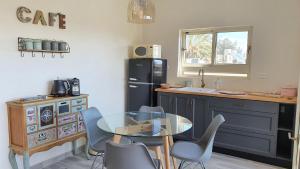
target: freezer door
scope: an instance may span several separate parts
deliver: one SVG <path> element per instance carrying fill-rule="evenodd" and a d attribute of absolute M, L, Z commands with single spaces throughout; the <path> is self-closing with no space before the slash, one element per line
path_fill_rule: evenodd
<path fill-rule="evenodd" d="M 133 82 L 137 82 L 152 83 L 152 59 L 130 59 L 129 62 L 129 73 L 128 80 Z"/>
<path fill-rule="evenodd" d="M 153 89 L 154 89 L 153 85 L 147 84 L 135 84 L 129 83 L 127 88 L 127 111 L 138 111 L 141 106 L 144 105 L 149 106 L 153 106 Z"/>
<path fill-rule="evenodd" d="M 152 69 L 152 73 L 153 83 L 156 84 L 166 83 L 167 71 L 167 60 L 163 59 L 155 59 L 153 60 Z"/>

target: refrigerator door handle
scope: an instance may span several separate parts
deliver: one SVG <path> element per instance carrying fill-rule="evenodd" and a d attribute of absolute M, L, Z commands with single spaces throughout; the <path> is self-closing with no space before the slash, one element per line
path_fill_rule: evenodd
<path fill-rule="evenodd" d="M 138 88 L 138 86 L 133 85 L 129 85 L 130 88 Z"/>
<path fill-rule="evenodd" d="M 135 78 L 129 78 L 130 81 L 137 81 L 137 79 Z"/>

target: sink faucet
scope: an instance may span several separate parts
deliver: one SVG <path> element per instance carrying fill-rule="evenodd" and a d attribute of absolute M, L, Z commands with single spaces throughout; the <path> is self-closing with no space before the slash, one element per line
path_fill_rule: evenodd
<path fill-rule="evenodd" d="M 201 88 L 204 88 L 206 85 L 204 81 L 204 68 L 200 68 L 199 70 L 199 74 L 197 75 L 201 76 Z"/>

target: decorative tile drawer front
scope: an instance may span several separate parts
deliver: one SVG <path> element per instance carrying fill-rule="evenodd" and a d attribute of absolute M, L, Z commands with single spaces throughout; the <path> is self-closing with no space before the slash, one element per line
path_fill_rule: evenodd
<path fill-rule="evenodd" d="M 78 106 L 72 107 L 72 113 L 78 113 L 82 111 L 86 110 L 86 105 L 82 105 Z"/>
<path fill-rule="evenodd" d="M 53 129 L 50 129 L 36 133 L 35 133 L 28 135 L 28 144 L 29 148 L 32 148 L 49 142 L 54 141 L 57 139 L 57 133 L 56 128 L 51 128 Z"/>
<path fill-rule="evenodd" d="M 37 132 L 37 125 L 33 125 L 31 126 L 27 126 L 27 134 L 28 134 L 32 133 Z"/>
<path fill-rule="evenodd" d="M 86 98 L 79 98 L 81 99 L 76 99 L 72 100 L 72 106 L 83 105 L 81 104 L 86 104 L 87 101 Z"/>
<path fill-rule="evenodd" d="M 72 123 L 62 126 L 58 127 L 58 137 L 59 139 L 62 138 L 72 135 L 77 133 L 77 127 L 76 123 Z"/>
<path fill-rule="evenodd" d="M 52 104 L 39 105 L 38 107 L 39 129 L 40 130 L 41 130 L 54 127 L 55 125 L 56 127 L 56 108 L 55 103 L 50 103 Z"/>
<path fill-rule="evenodd" d="M 27 107 L 26 110 L 26 124 L 29 125 L 36 124 L 37 122 L 37 118 L 36 107 L 34 106 L 32 107 Z"/>
<path fill-rule="evenodd" d="M 77 118 L 76 115 L 77 114 L 68 114 L 70 115 L 62 116 L 58 117 L 58 125 L 61 125 L 73 122 L 75 122 Z"/>
<path fill-rule="evenodd" d="M 81 132 L 86 130 L 85 127 L 84 122 L 82 121 L 78 121 L 78 132 Z"/>
<path fill-rule="evenodd" d="M 58 116 L 70 114 L 68 113 L 71 113 L 70 106 L 71 108 L 71 101 L 60 101 L 62 102 L 58 102 L 57 105 Z"/>

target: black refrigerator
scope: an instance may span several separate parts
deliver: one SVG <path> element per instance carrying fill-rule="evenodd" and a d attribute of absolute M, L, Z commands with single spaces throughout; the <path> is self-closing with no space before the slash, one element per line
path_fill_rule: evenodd
<path fill-rule="evenodd" d="M 157 106 L 157 94 L 155 91 L 156 88 L 159 88 L 161 83 L 166 83 L 167 75 L 167 59 L 141 58 L 137 58 L 135 59 L 129 59 L 128 77 L 127 94 L 127 111 L 137 111 L 142 105 L 151 106 Z"/>

